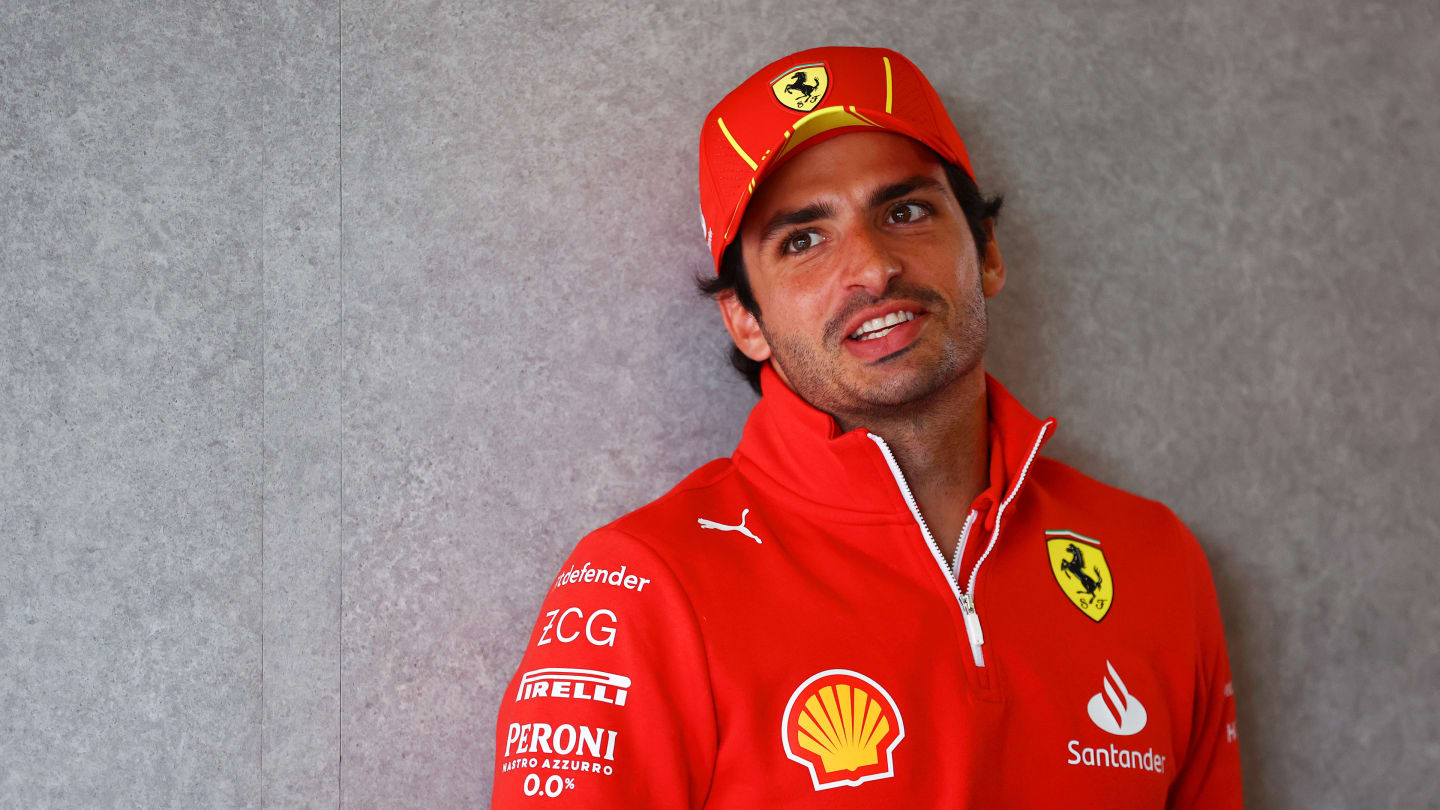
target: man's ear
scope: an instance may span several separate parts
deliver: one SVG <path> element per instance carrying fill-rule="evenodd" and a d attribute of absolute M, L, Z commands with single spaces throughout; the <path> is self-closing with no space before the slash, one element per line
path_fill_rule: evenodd
<path fill-rule="evenodd" d="M 770 358 L 771 350 L 760 328 L 757 318 L 740 303 L 733 292 L 726 292 L 716 297 L 725 326 L 735 344 L 744 355 L 757 362 L 764 362 Z"/>
<path fill-rule="evenodd" d="M 981 267 L 982 288 L 985 297 L 991 297 L 999 293 L 1005 284 L 1006 270 L 1004 261 L 994 235 L 994 217 L 986 217 L 981 222 L 987 238 L 984 246 L 983 261 Z"/>

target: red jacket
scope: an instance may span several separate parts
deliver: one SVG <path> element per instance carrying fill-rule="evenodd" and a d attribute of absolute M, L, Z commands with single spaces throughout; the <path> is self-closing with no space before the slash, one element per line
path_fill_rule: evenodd
<path fill-rule="evenodd" d="M 1166 506 L 1114 489 L 1037 454 L 1056 424 L 1033 417 L 989 377 L 991 486 L 975 503 L 963 537 L 959 582 L 933 542 L 884 441 L 861 430 L 841 434 L 832 418 L 801 400 L 766 367 L 763 390 L 734 455 L 702 466 L 660 499 L 583 538 L 554 580 L 518 671 L 504 694 L 498 720 L 493 807 L 680 808 L 1226 808 L 1242 806 L 1230 671 L 1208 563 L 1196 541 Z"/>

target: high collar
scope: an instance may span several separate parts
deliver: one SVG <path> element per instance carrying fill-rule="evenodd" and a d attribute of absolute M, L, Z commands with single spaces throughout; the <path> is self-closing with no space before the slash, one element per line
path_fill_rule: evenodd
<path fill-rule="evenodd" d="M 739 467 L 759 472 L 794 495 L 827 508 L 853 512 L 908 513 L 908 508 L 898 495 L 884 455 L 863 427 L 843 433 L 834 417 L 810 405 L 787 386 L 767 362 L 761 372 L 762 396 L 751 412 L 733 458 Z M 1054 431 L 1054 419 L 1040 420 L 1027 411 L 1000 383 L 987 373 L 985 378 L 991 453 L 998 449 L 1003 466 L 1006 496 L 1017 486 L 1022 469 Z"/>

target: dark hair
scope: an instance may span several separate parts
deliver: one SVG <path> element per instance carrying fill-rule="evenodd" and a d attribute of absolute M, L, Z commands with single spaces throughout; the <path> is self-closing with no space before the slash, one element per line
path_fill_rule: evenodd
<path fill-rule="evenodd" d="M 944 161 L 945 172 L 951 188 L 964 213 L 976 246 L 978 259 L 983 263 L 985 247 L 988 238 L 982 223 L 985 218 L 997 218 L 1003 204 L 1003 195 L 985 198 L 969 174 L 956 164 Z M 699 292 L 704 296 L 716 298 L 724 294 L 733 294 L 744 309 L 759 319 L 760 309 L 749 284 L 738 237 L 726 247 L 722 255 L 718 273 L 713 276 L 697 276 L 696 282 Z M 732 344 L 729 355 L 732 366 L 746 379 L 757 394 L 761 393 L 760 376 L 763 364 L 748 357 L 736 346 Z"/>

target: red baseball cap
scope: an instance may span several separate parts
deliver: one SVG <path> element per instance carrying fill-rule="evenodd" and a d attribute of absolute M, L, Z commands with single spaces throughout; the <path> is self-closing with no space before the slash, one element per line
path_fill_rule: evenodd
<path fill-rule="evenodd" d="M 909 59 L 890 49 L 828 45 L 795 53 L 765 66 L 724 97 L 707 115 L 699 141 L 699 191 L 704 236 L 718 272 L 723 251 L 736 237 L 748 202 L 762 180 L 797 152 L 841 133 L 869 129 L 895 132 L 920 141 L 973 176 L 965 146 L 931 84 Z"/>

